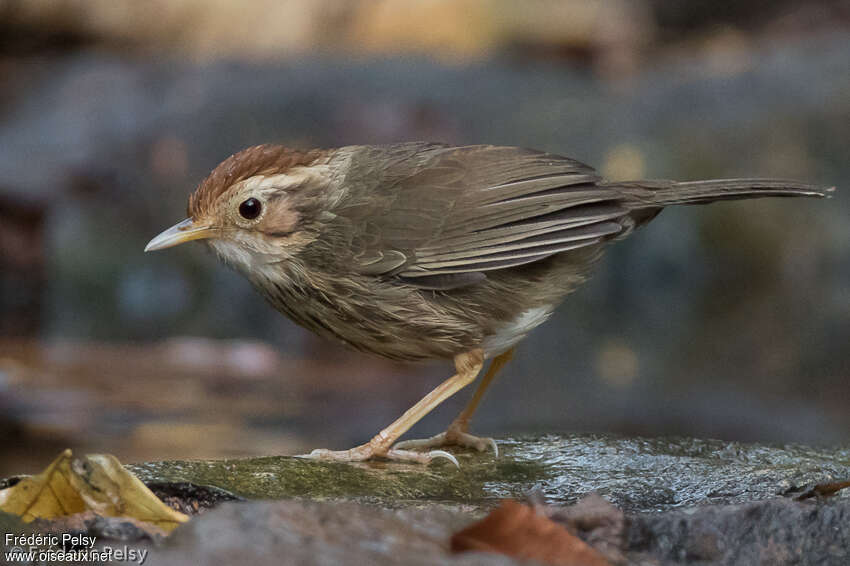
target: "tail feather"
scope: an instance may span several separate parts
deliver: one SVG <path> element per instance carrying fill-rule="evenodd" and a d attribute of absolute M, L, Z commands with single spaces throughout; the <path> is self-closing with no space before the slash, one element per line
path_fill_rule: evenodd
<path fill-rule="evenodd" d="M 686 182 L 660 181 L 640 181 L 633 183 L 621 183 L 620 187 L 629 188 L 644 189 L 638 198 L 650 206 L 663 206 L 683 204 L 703 204 L 720 200 L 730 200 L 769 197 L 827 197 L 835 188 L 794 181 L 775 179 L 724 179 L 720 180 L 690 181 Z M 650 190 L 647 195 L 646 189 Z"/>

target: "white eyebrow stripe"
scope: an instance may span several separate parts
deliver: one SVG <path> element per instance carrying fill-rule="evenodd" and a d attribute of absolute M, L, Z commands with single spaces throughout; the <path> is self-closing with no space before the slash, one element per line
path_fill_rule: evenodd
<path fill-rule="evenodd" d="M 303 177 L 284 173 L 275 175 L 256 175 L 244 180 L 239 183 L 239 187 L 243 189 L 261 191 L 272 188 L 282 188 L 303 180 Z"/>
<path fill-rule="evenodd" d="M 253 191 L 260 194 L 266 194 L 281 190 L 285 190 L 291 187 L 299 187 L 312 180 L 316 180 L 324 182 L 341 183 L 341 180 L 334 177 L 330 168 L 326 165 L 314 165 L 309 167 L 294 167 L 285 173 L 270 175 L 256 175 L 243 180 L 233 186 L 240 191 Z M 330 191 L 335 197 L 330 203 L 333 207 L 348 191 L 342 191 Z"/>

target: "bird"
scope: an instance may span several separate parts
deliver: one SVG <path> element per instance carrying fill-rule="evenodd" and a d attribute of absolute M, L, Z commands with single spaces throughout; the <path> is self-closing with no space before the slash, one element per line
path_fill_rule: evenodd
<path fill-rule="evenodd" d="M 657 216 L 667 206 L 764 197 L 823 197 L 835 189 L 797 181 L 745 178 L 677 182 L 669 180 L 605 181 L 591 166 L 555 153 L 509 146 L 408 142 L 300 150 L 274 144 L 257 145 L 235 153 L 219 164 L 188 197 L 187 218 L 156 236 L 144 247 L 146 252 L 201 239 L 223 262 L 244 275 L 275 309 L 318 335 L 394 361 L 451 360 L 455 373 L 367 442 L 348 450 L 317 449 L 302 457 L 318 460 L 351 462 L 379 459 L 426 464 L 441 458 L 459 464 L 449 445 L 499 452 L 494 439 L 472 435 L 468 425 L 488 386 L 529 332 L 547 320 L 564 297 L 584 282 L 608 245 L 622 239 Z M 442 434 L 425 439 L 397 442 L 403 434 L 439 404 L 474 381 L 488 361 L 489 366 L 467 405 Z"/>

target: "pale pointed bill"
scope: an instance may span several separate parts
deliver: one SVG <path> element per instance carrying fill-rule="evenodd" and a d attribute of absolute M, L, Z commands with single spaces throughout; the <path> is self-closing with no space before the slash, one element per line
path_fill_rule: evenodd
<path fill-rule="evenodd" d="M 164 249 L 194 240 L 209 238 L 215 235 L 215 231 L 212 227 L 204 225 L 195 225 L 191 218 L 187 218 L 159 234 L 150 241 L 146 246 L 144 250 L 146 252 Z"/>

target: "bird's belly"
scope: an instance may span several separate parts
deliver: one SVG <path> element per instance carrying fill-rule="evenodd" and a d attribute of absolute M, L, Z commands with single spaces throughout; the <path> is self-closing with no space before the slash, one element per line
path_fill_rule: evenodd
<path fill-rule="evenodd" d="M 527 309 L 513 320 L 497 329 L 494 333 L 487 336 L 481 344 L 487 358 L 495 356 L 509 349 L 524 338 L 530 331 L 547 320 L 554 310 L 554 305 L 545 305 Z"/>
<path fill-rule="evenodd" d="M 377 289 L 364 285 L 342 278 L 323 280 L 324 287 L 331 287 L 329 291 L 321 292 L 313 285 L 278 284 L 269 277 L 252 279 L 256 287 L 276 309 L 298 324 L 326 338 L 342 342 L 353 348 L 395 360 L 415 361 L 429 359 L 451 359 L 456 355 L 477 347 L 481 341 L 482 330 L 478 324 L 465 319 L 460 319 L 428 302 L 419 291 L 393 285 Z M 335 300 L 331 297 L 344 297 L 346 300 Z"/>

